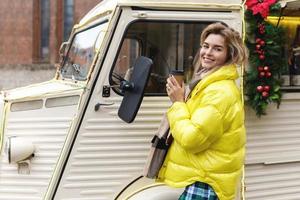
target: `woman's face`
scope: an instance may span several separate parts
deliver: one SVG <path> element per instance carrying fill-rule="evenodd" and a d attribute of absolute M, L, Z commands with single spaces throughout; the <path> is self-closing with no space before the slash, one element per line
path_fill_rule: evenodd
<path fill-rule="evenodd" d="M 209 34 L 202 45 L 202 47 L 200 50 L 200 54 L 201 64 L 203 68 L 209 68 L 209 69 L 221 66 L 223 66 L 227 60 L 228 49 L 225 43 L 225 40 L 223 36 L 216 34 Z"/>

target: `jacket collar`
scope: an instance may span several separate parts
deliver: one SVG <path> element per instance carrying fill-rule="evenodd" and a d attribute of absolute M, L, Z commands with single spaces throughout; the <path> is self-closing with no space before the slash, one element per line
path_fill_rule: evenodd
<path fill-rule="evenodd" d="M 205 77 L 198 83 L 194 89 L 193 93 L 195 94 L 200 91 L 207 87 L 210 84 L 217 81 L 224 80 L 234 80 L 238 78 L 239 77 L 236 67 L 237 69 L 236 65 L 231 64 L 233 65 L 228 65 L 220 67 L 220 69 Z"/>

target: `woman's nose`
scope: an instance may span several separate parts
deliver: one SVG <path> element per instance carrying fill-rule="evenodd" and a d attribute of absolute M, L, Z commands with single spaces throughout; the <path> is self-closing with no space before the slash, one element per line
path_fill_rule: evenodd
<path fill-rule="evenodd" d="M 212 54 L 212 48 L 207 48 L 205 52 L 205 53 L 209 55 Z"/>

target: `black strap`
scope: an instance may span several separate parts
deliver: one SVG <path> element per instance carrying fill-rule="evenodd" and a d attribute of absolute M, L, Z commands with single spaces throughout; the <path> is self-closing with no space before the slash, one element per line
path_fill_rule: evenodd
<path fill-rule="evenodd" d="M 160 138 L 156 135 L 155 135 L 152 140 L 151 142 L 153 147 L 155 147 L 159 149 L 166 149 L 170 146 L 168 144 L 167 146 L 166 139 L 164 138 Z"/>

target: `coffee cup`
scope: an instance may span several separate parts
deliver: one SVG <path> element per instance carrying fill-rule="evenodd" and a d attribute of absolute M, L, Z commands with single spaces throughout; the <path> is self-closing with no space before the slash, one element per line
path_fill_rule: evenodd
<path fill-rule="evenodd" d="M 182 70 L 172 70 L 170 74 L 175 78 L 180 85 L 182 85 L 182 84 L 184 81 L 184 71 Z"/>

